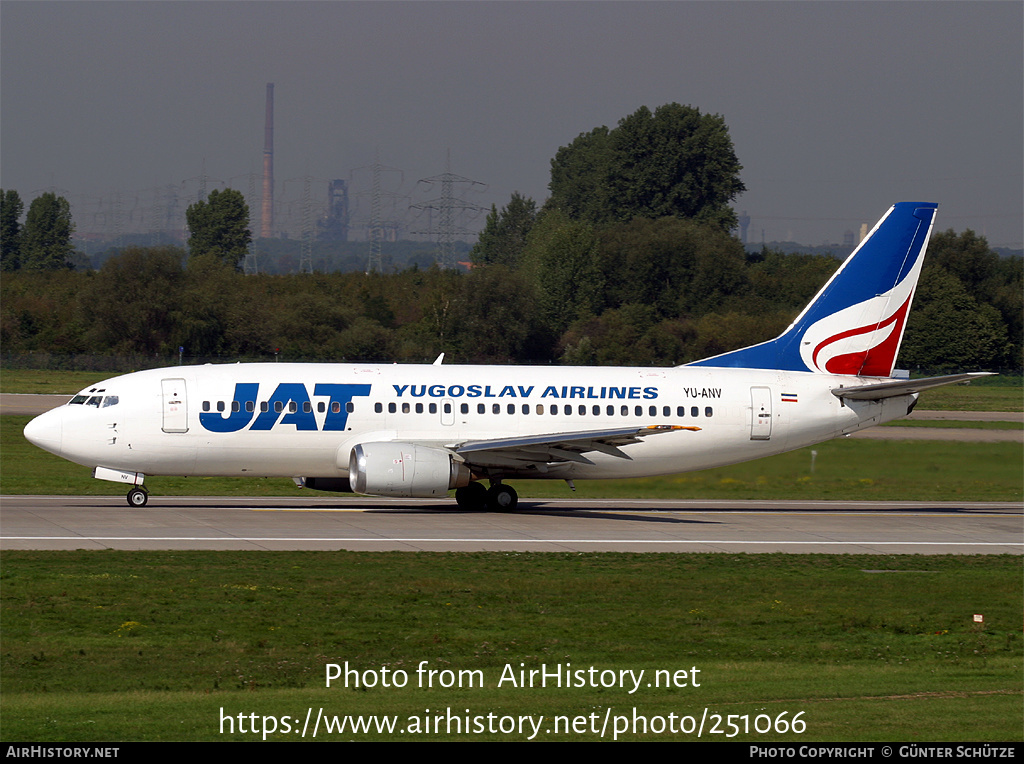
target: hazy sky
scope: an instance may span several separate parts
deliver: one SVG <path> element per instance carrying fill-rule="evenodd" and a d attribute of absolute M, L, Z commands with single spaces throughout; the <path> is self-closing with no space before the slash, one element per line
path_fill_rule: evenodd
<path fill-rule="evenodd" d="M 60 188 L 76 206 L 79 232 L 89 228 L 84 209 L 118 195 L 123 209 L 149 205 L 156 189 L 207 174 L 245 191 L 247 173 L 261 173 L 265 85 L 275 83 L 275 173 L 278 199 L 302 197 L 301 177 L 342 178 L 372 162 L 377 149 L 382 163 L 404 171 L 385 175 L 385 184 L 423 200 L 440 196 L 440 187 L 416 189 L 417 180 L 442 173 L 450 149 L 451 172 L 486 184 L 486 191 L 461 194 L 476 205 L 505 204 L 513 190 L 545 200 L 551 159 L 559 147 L 599 125 L 612 126 L 635 109 L 674 101 L 725 117 L 748 189 L 735 206 L 751 215 L 751 240 L 840 241 L 844 231 L 874 220 L 895 200 L 939 201 L 939 228 L 974 228 L 996 246 L 1021 247 L 1024 173 L 1024 2 L 523 2 L 52 2 L 5 0 L 0 4 L 0 186 L 17 189 L 26 202 L 45 189 Z M 351 175 L 354 185 L 369 188 L 367 173 Z"/>

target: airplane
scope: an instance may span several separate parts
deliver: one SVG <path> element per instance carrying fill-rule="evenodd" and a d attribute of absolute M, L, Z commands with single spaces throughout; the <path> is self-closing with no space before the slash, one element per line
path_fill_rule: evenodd
<path fill-rule="evenodd" d="M 129 484 L 128 505 L 141 508 L 149 501 L 144 479 L 153 475 L 291 477 L 299 487 L 377 496 L 443 498 L 454 488 L 457 505 L 468 509 L 515 510 L 519 498 L 508 479 L 560 479 L 574 489 L 576 479 L 644 477 L 705 469 L 751 460 L 812 445 L 910 414 L 922 390 L 984 376 L 980 372 L 914 380 L 892 376 L 937 208 L 935 203 L 895 203 L 787 329 L 775 339 L 688 364 L 667 368 L 442 365 L 443 354 L 431 365 L 265 363 L 168 367 L 120 375 L 84 389 L 66 404 L 32 419 L 23 432 L 34 445 L 92 469 L 94 478 Z"/>

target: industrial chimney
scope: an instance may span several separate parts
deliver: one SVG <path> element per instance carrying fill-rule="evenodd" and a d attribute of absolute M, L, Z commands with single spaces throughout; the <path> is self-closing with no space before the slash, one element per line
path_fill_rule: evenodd
<path fill-rule="evenodd" d="M 273 216 L 273 83 L 267 83 L 266 90 L 265 143 L 263 155 L 264 163 L 261 237 L 268 238 L 272 237 Z"/>

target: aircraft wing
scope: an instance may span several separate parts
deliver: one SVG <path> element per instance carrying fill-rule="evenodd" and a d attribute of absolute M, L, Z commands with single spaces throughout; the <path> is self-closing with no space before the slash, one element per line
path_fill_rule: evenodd
<path fill-rule="evenodd" d="M 886 398 L 917 393 L 923 390 L 945 385 L 969 381 L 976 378 L 993 375 L 987 372 L 978 372 L 908 380 L 901 380 L 858 386 L 837 388 L 830 390 L 835 397 L 859 400 L 878 400 Z"/>
<path fill-rule="evenodd" d="M 699 431 L 699 427 L 657 425 L 651 426 L 621 428 L 468 441 L 451 445 L 452 450 L 468 463 L 478 466 L 523 468 L 532 465 L 543 473 L 549 463 L 563 462 L 594 463 L 583 454 L 594 451 L 629 460 L 633 458 L 621 450 L 621 446 L 640 442 L 643 438 L 680 430 Z"/>

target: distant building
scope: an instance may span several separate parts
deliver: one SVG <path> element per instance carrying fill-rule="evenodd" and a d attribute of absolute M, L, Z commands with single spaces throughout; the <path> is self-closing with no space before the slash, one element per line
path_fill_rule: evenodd
<path fill-rule="evenodd" d="M 322 241 L 341 242 L 348 241 L 350 218 L 347 180 L 335 179 L 330 182 L 328 188 L 328 196 L 327 213 L 324 219 L 320 221 L 318 239 Z"/>
<path fill-rule="evenodd" d="M 747 244 L 747 235 L 748 229 L 751 219 L 747 212 L 745 210 L 738 219 L 740 229 L 740 239 L 743 244 Z"/>

